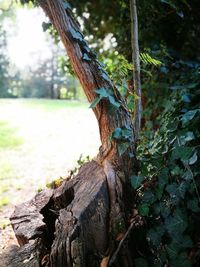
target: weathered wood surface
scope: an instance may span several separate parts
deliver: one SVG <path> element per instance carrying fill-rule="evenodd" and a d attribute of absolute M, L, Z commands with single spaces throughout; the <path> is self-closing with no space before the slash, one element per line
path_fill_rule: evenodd
<path fill-rule="evenodd" d="M 52 190 L 47 190 L 40 193 L 32 200 L 17 207 L 12 215 L 10 219 L 15 233 L 21 248 L 16 252 L 15 256 L 18 260 L 22 259 L 21 265 L 13 259 L 8 262 L 9 266 L 16 267 L 21 266 L 25 267 L 32 266 L 57 266 L 62 267 L 71 266 L 75 267 L 94 266 L 99 266 L 100 262 L 108 247 L 108 232 L 105 230 L 108 229 L 109 213 L 109 198 L 106 177 L 102 167 L 98 165 L 95 161 L 91 161 L 83 166 L 76 177 L 63 183 L 59 188 Z M 30 250 L 30 253 L 25 252 Z M 20 255 L 27 255 L 23 257 Z"/>

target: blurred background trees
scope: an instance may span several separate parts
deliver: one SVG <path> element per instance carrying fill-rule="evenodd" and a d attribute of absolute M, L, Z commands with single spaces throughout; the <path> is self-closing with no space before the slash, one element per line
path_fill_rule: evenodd
<path fill-rule="evenodd" d="M 13 1 L 1 1 L 0 4 L 0 98 L 40 98 L 63 99 L 73 99 L 84 98 L 82 93 L 80 91 L 80 86 L 76 78 L 69 74 L 69 73 L 63 65 L 63 58 L 65 55 L 64 49 L 60 43 L 55 43 L 54 39 L 48 32 L 43 32 L 47 53 L 44 58 L 42 51 L 33 50 L 30 56 L 36 60 L 28 62 L 27 63 L 26 54 L 22 55 L 22 48 L 19 50 L 19 45 L 14 42 L 18 41 L 15 37 L 19 35 L 21 28 L 34 27 L 34 25 L 25 25 L 26 21 L 24 16 L 24 25 L 20 25 L 19 16 L 24 14 L 23 13 L 19 13 L 23 8 L 20 4 Z M 30 16 L 36 15 L 31 13 L 34 7 L 30 4 L 23 9 Z M 21 63 L 18 55 L 18 63 L 15 59 L 17 53 L 21 55 Z M 34 9 L 34 12 L 40 17 L 40 13 L 38 9 Z M 35 43 L 40 42 L 36 36 Z M 34 44 L 28 44 L 34 48 Z M 26 36 L 23 36 L 22 43 Z M 40 25 L 42 32 L 42 22 Z M 20 45 L 23 47 L 23 43 Z"/>

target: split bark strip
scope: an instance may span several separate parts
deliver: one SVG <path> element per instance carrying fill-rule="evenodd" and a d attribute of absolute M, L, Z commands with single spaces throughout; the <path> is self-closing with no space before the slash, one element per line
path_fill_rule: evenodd
<path fill-rule="evenodd" d="M 131 37 L 132 51 L 133 71 L 133 81 L 135 97 L 134 120 L 135 136 L 136 140 L 136 142 L 139 137 L 140 130 L 141 128 L 141 115 L 142 111 L 141 90 L 140 69 L 139 47 L 138 38 L 138 24 L 137 11 L 136 0 L 130 0 L 130 4 L 131 22 Z"/>

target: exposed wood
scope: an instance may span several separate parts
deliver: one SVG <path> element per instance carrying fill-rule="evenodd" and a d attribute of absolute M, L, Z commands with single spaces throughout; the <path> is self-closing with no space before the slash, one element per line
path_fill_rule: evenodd
<path fill-rule="evenodd" d="M 136 0 L 130 0 L 130 4 L 131 22 L 131 39 L 132 51 L 133 71 L 133 81 L 135 97 L 134 119 L 135 136 L 136 140 L 139 138 L 139 135 L 141 127 L 142 101 L 141 96 L 142 95 L 141 90 L 140 69 L 139 46 L 138 37 L 138 24 L 137 11 Z"/>
<path fill-rule="evenodd" d="M 14 231 L 22 248 L 16 253 L 20 255 L 24 253 L 27 249 L 32 250 L 38 245 L 38 237 L 43 248 L 42 252 L 36 251 L 34 255 L 37 254 L 40 264 L 45 253 L 50 255 L 50 266 L 78 266 L 82 267 L 87 266 L 97 266 L 94 264 L 99 264 L 108 247 L 108 234 L 109 208 L 109 197 L 107 187 L 107 182 L 105 174 L 102 167 L 95 162 L 93 161 L 84 165 L 80 170 L 77 176 L 72 180 L 64 182 L 61 187 L 54 190 L 47 190 L 40 193 L 32 200 L 17 208 L 11 217 L 11 221 Z"/>

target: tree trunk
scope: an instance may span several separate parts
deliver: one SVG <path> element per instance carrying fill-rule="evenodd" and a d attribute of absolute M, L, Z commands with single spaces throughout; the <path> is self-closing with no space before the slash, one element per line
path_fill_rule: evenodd
<path fill-rule="evenodd" d="M 108 266 L 109 260 L 116 248 L 118 235 L 123 233 L 128 226 L 127 218 L 132 207 L 129 202 L 131 199 L 129 183 L 129 178 L 135 171 L 135 145 L 132 121 L 125 102 L 85 41 L 79 27 L 68 5 L 60 0 L 38 0 L 39 4 L 45 12 L 58 32 L 69 56 L 71 63 L 89 101 L 93 103 L 93 110 L 98 121 L 101 141 L 102 145 L 96 158 L 82 167 L 78 175 L 74 178 L 65 182 L 57 189 L 37 195 L 35 199 L 23 206 L 17 208 L 11 218 L 12 225 L 21 246 L 29 244 L 33 246 L 30 240 L 34 240 L 34 247 L 37 257 L 38 265 L 19 265 L 23 266 L 81 266 L 99 266 L 103 267 Z M 116 259 L 113 266 L 132 266 L 132 260 L 127 246 Z M 42 260 L 46 257 L 49 265 L 42 265 Z M 119 132 L 129 134 L 119 138 Z M 112 134 L 117 130 L 116 135 Z M 38 249 L 37 242 L 40 244 Z M 95 107 L 94 100 L 97 104 Z"/>

